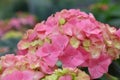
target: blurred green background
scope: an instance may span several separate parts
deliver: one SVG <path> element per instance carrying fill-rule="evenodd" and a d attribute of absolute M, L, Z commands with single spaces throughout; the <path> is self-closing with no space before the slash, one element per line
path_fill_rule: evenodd
<path fill-rule="evenodd" d="M 16 18 L 18 19 L 22 17 L 27 14 L 28 15 L 33 15 L 35 19 L 33 20 L 34 22 L 35 23 L 39 22 L 43 20 L 46 20 L 49 15 L 54 14 L 54 13 L 63 9 L 72 9 L 70 8 L 80 9 L 88 13 L 93 13 L 96 19 L 104 23 L 107 23 L 118 28 L 120 27 L 120 0 L 0 0 L 0 29 L 2 32 L 4 28 L 5 30 L 6 23 L 8 24 L 12 18 Z M 8 53 L 14 53 L 17 51 L 16 46 L 18 42 L 21 38 L 21 37 L 27 29 L 32 28 L 33 28 L 35 24 L 32 25 L 24 25 L 22 24 L 20 29 L 12 28 L 14 27 L 10 28 L 1 34 L 3 35 L 1 36 L 0 37 L 0 56 L 4 55 Z M 111 74 L 117 77 L 114 77 L 108 74 L 103 76 L 102 78 L 98 79 L 99 80 L 120 80 L 119 77 L 120 79 L 120 61 L 118 60 L 119 61 L 114 61 L 110 67 L 109 72 Z M 17 13 L 19 13 L 19 12 L 23 13 L 23 15 L 19 17 L 16 17 Z M 7 29 L 9 27 L 8 25 Z M 117 78 L 118 76 L 119 78 Z"/>
<path fill-rule="evenodd" d="M 4 35 L 5 34 L 11 30 L 16 30 L 16 29 L 12 28 L 9 30 L 5 30 L 11 28 L 5 24 L 10 22 L 12 18 L 16 18 L 16 14 L 17 16 L 19 12 L 24 13 L 19 17 L 26 15 L 34 15 L 36 19 L 33 21 L 36 23 L 47 19 L 47 17 L 54 13 L 63 9 L 69 9 L 73 8 L 80 9 L 88 13 L 93 13 L 96 19 L 104 23 L 107 23 L 118 28 L 120 27 L 120 0 L 0 0 L 0 29 L 2 32 L 0 32 L 0 34 L 4 37 Z M 33 28 L 35 26 L 33 25 L 29 25 L 31 26 L 25 25 L 20 25 L 21 27 L 21 29 L 17 29 L 17 32 L 18 31 L 22 32 L 22 34 L 29 28 Z M 10 48 L 12 44 L 7 44 L 6 41 L 10 41 L 8 39 L 4 40 L 0 37 L 0 47 L 6 45 L 10 46 Z M 13 47 L 16 47 L 16 43 L 17 43 L 16 41 L 14 45 L 9 51 L 9 53 L 11 53 L 15 52 L 15 51 Z M 19 41 L 20 38 L 19 36 L 19 39 L 14 39 L 18 41 Z M 0 50 L 1 54 L 4 50 Z M 12 36 L 10 37 L 12 38 L 16 35 Z M 18 19 L 20 18 L 18 17 L 17 17 Z M 26 26 L 27 28 L 25 28 Z M 16 31 L 12 31 L 14 32 Z M 14 41 L 13 39 L 12 41 Z"/>
<path fill-rule="evenodd" d="M 66 9 L 75 8 L 83 10 L 87 12 L 92 12 L 98 20 L 99 20 L 103 22 L 108 23 L 115 26 L 120 26 L 120 4 L 119 6 L 120 0 L 0 0 L 0 19 L 5 19 L 13 17 L 15 14 L 15 13 L 19 11 L 26 12 L 33 14 L 37 16 L 38 20 L 42 20 L 47 18 L 49 16 L 57 11 L 60 11 L 62 9 Z"/>
<path fill-rule="evenodd" d="M 15 13 L 19 11 L 31 13 L 37 16 L 38 20 L 43 20 L 44 18 L 44 20 L 49 16 L 57 11 L 60 11 L 62 9 L 68 9 L 75 8 L 83 10 L 87 12 L 92 12 L 99 21 L 111 24 L 112 25 L 119 27 L 120 25 L 120 7 L 119 3 L 120 5 L 120 0 L 0 0 L 0 19 L 4 19 L 13 17 L 15 14 Z"/>

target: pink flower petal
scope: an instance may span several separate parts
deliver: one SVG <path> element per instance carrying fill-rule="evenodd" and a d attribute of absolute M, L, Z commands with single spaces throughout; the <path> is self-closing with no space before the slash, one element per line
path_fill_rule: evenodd
<path fill-rule="evenodd" d="M 108 68 L 111 63 L 111 58 L 107 55 L 102 54 L 98 59 L 91 59 L 89 63 L 89 67 L 88 67 L 91 77 L 94 79 L 102 77 L 103 74 L 108 72 Z"/>
<path fill-rule="evenodd" d="M 62 76 L 58 79 L 61 80 L 72 80 L 72 77 L 68 75 L 64 75 L 66 76 Z"/>
<path fill-rule="evenodd" d="M 116 35 L 120 38 L 120 29 L 116 31 Z"/>
<path fill-rule="evenodd" d="M 55 66 L 55 65 L 57 62 L 58 61 L 58 57 L 57 57 L 50 55 L 43 58 L 43 59 L 48 65 L 52 67 Z"/>
<path fill-rule="evenodd" d="M 70 46 L 68 46 L 63 53 L 63 54 L 64 55 L 60 56 L 60 60 L 61 60 L 64 67 L 74 67 L 72 68 L 79 66 L 80 65 L 85 61 L 82 55 L 79 51 L 74 48 Z"/>
<path fill-rule="evenodd" d="M 41 67 L 40 65 L 42 71 L 47 74 L 51 74 L 52 73 L 54 69 L 48 66 L 48 64 L 47 64 L 43 61 L 40 62 Z"/>

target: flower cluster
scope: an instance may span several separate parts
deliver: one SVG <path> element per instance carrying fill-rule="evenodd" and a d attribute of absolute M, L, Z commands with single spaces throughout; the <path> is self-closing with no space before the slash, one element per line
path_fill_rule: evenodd
<path fill-rule="evenodd" d="M 28 55 L 30 54 L 23 56 L 22 55 L 20 56 L 21 55 L 16 56 L 12 54 L 11 54 L 1 57 L 0 64 L 0 73 L 1 71 L 0 76 L 0 80 L 9 80 L 7 79 L 12 80 L 20 80 L 18 79 L 23 80 L 38 80 L 42 78 L 42 76 L 43 78 L 45 74 L 50 74 L 53 70 L 54 68 L 50 66 L 39 58 L 37 56 L 33 55 Z"/>
<path fill-rule="evenodd" d="M 74 80 L 79 80 L 77 79 L 84 80 L 90 80 L 90 77 L 84 72 L 80 70 L 76 69 L 66 69 L 60 70 L 56 68 L 53 67 L 42 60 L 38 57 L 34 55 L 30 55 L 28 54 L 24 56 L 20 55 L 16 56 L 12 54 L 11 54 L 1 57 L 0 64 L 0 80 L 58 80 L 59 77 L 59 80 L 72 80 L 74 77 Z M 54 69 L 56 69 L 55 71 L 54 73 Z M 54 74 L 51 74 L 52 73 Z"/>
<path fill-rule="evenodd" d="M 11 19 L 9 23 L 9 25 L 10 25 L 15 28 L 17 29 L 21 28 L 21 25 L 25 25 L 34 26 L 35 22 L 36 22 L 35 17 L 36 16 L 26 14 L 24 13 L 17 13 L 17 17 Z"/>
<path fill-rule="evenodd" d="M 39 72 L 41 72 L 45 74 L 51 74 L 49 75 L 44 77 L 43 80 L 83 80 L 85 79 L 81 79 L 83 74 L 83 77 L 87 77 L 85 80 L 90 80 L 89 76 L 86 76 L 86 74 L 79 71 L 74 71 L 81 68 L 87 67 L 89 72 L 92 79 L 100 78 L 105 73 L 107 73 L 109 65 L 111 64 L 112 60 L 119 58 L 120 44 L 120 29 L 118 30 L 115 28 L 97 21 L 91 13 L 90 14 L 86 14 L 86 13 L 79 10 L 71 9 L 69 10 L 63 10 L 49 17 L 47 20 L 37 24 L 34 29 L 29 29 L 18 44 L 18 53 L 17 51 L 18 56 L 22 55 L 26 56 L 27 55 L 31 55 L 32 58 L 26 58 L 24 59 L 30 59 L 30 64 L 28 60 L 27 60 L 27 64 L 31 65 L 34 64 L 34 67 L 39 67 Z M 60 67 L 64 68 L 63 69 L 63 71 L 61 70 L 56 71 L 55 69 Z M 61 62 L 61 66 L 57 66 L 57 62 Z M 39 58 L 38 59 L 37 62 L 35 57 Z M 69 69 L 68 72 L 66 72 L 66 69 Z M 19 61 L 22 62 L 23 58 Z M 38 62 L 41 65 L 37 65 Z M 24 74 L 24 71 L 20 73 Z M 29 67 L 30 71 L 32 69 L 28 66 Z M 29 68 L 26 69 L 25 67 L 25 71 Z M 14 72 L 13 74 L 11 74 L 13 77 Z M 19 68 L 22 69 L 22 67 Z M 34 61 L 35 58 L 35 63 Z M 65 68 L 65 73 L 64 71 Z M 81 76 L 78 75 L 80 74 Z"/>
<path fill-rule="evenodd" d="M 20 29 L 24 26 L 33 26 L 35 24 L 36 20 L 35 21 L 35 16 L 26 14 L 24 13 L 18 13 L 17 16 L 12 18 L 8 20 L 0 20 L 0 37 L 4 35 L 4 34 L 10 30 L 17 29 L 17 30 Z"/>
<path fill-rule="evenodd" d="M 32 54 L 36 55 L 50 64 L 54 65 L 57 61 L 61 61 L 62 65 L 62 67 L 68 67 L 72 68 L 81 67 L 88 67 L 89 72 L 92 78 L 98 78 L 108 71 L 108 68 L 111 63 L 112 60 L 115 59 L 119 58 L 120 44 L 120 30 L 116 30 L 116 28 L 112 27 L 111 28 L 108 24 L 104 24 L 102 23 L 97 21 L 91 13 L 89 14 L 87 14 L 79 10 L 71 9 L 69 10 L 62 10 L 61 12 L 57 12 L 57 13 L 49 17 L 47 20 L 37 24 L 34 29 L 28 30 L 26 34 L 25 34 L 23 38 L 18 44 L 19 53 L 17 54 Z M 54 61 L 53 59 L 54 57 Z"/>
<path fill-rule="evenodd" d="M 66 68 L 61 69 L 63 70 L 59 69 L 55 70 L 55 71 L 52 75 L 44 76 L 46 77 L 41 80 L 90 80 L 90 77 L 84 72 L 80 70 L 76 69 Z"/>

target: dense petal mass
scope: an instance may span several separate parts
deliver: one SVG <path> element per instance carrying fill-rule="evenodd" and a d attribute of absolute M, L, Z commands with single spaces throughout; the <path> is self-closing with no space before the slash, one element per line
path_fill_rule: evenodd
<path fill-rule="evenodd" d="M 56 46 L 61 49 L 58 50 L 62 50 L 60 51 L 64 50 L 64 47 L 65 49 L 69 41 L 69 39 L 66 35 L 62 35 L 58 34 L 60 35 L 55 35 L 51 36 L 52 42 L 52 44 L 56 45 Z"/>
<path fill-rule="evenodd" d="M 68 68 L 64 68 L 62 69 L 56 69 L 53 74 L 49 75 L 42 79 L 43 80 L 90 80 L 90 77 L 83 71 L 79 70 L 75 68 L 76 69 Z"/>
<path fill-rule="evenodd" d="M 3 56 L 1 58 L 1 62 L 0 60 L 1 66 L 3 66 L 5 68 L 10 67 L 15 65 L 18 60 L 13 53 L 12 55 L 8 54 L 9 55 Z"/>
<path fill-rule="evenodd" d="M 32 72 L 30 71 L 22 71 L 24 72 L 20 71 L 14 71 L 13 73 L 9 74 L 8 74 L 1 79 L 4 80 L 33 80 L 33 76 L 34 76 Z"/>
<path fill-rule="evenodd" d="M 38 60 L 34 61 L 29 61 L 29 65 L 33 64 L 32 65 L 32 68 L 34 68 L 46 74 L 51 74 L 53 73 L 55 68 L 62 67 L 62 68 L 67 67 L 72 68 L 83 67 L 87 67 L 92 78 L 95 79 L 100 77 L 105 73 L 107 73 L 109 65 L 110 65 L 111 61 L 119 58 L 120 52 L 119 54 L 120 48 L 120 29 L 117 30 L 115 27 L 111 27 L 107 24 L 102 23 L 96 20 L 94 16 L 90 13 L 90 14 L 83 12 L 78 9 L 72 9 L 68 10 L 64 9 L 63 11 L 57 12 L 53 15 L 49 16 L 47 20 L 37 24 L 34 29 L 32 29 L 28 30 L 18 44 L 18 54 L 28 55 L 29 54 L 38 58 Z M 68 76 L 70 75 L 64 75 L 59 79 L 70 79 L 72 78 Z M 61 61 L 62 65 L 60 66 L 56 66 L 57 62 Z M 56 80 L 57 77 L 52 77 L 56 75 L 52 75 L 50 79 Z M 27 67 L 29 67 L 27 63 L 22 60 Z M 49 80 L 47 77 L 46 79 L 42 79 L 44 80 L 48 79 Z M 16 63 L 12 63 L 10 64 L 14 64 Z M 20 63 L 20 60 L 19 63 L 22 66 Z M 37 62 L 38 64 L 35 63 Z"/>

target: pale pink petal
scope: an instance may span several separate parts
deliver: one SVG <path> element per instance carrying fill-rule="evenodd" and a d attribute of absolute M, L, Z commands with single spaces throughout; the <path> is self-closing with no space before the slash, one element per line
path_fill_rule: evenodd
<path fill-rule="evenodd" d="M 63 32 L 67 35 L 72 36 L 73 35 L 72 28 L 73 26 L 74 28 L 74 26 L 68 23 L 64 24 L 66 25 L 61 26 L 63 30 Z"/>
<path fill-rule="evenodd" d="M 51 74 L 52 73 L 54 69 L 48 66 L 48 64 L 47 64 L 43 61 L 40 62 L 41 67 L 40 65 L 42 71 L 47 74 Z"/>
<path fill-rule="evenodd" d="M 116 32 L 116 34 L 120 39 L 120 30 L 119 28 Z"/>
<path fill-rule="evenodd" d="M 66 35 L 62 35 L 61 34 L 57 35 L 51 36 L 52 40 L 52 44 L 55 45 L 57 45 L 57 47 L 61 48 L 62 51 L 67 45 L 69 41 L 69 39 Z"/>
<path fill-rule="evenodd" d="M 62 76 L 58 79 L 61 80 L 72 80 L 72 77 L 68 75 L 63 75 L 65 76 Z"/>
<path fill-rule="evenodd" d="M 56 44 L 47 44 L 47 43 L 43 45 L 43 47 L 38 48 L 37 52 L 36 50 L 36 55 L 40 57 L 42 57 L 50 55 L 57 56 L 55 57 L 59 56 L 59 55 L 61 51 L 62 50 L 58 47 L 60 46 L 56 47 Z"/>
<path fill-rule="evenodd" d="M 111 59 L 108 55 L 104 54 L 103 54 L 97 59 L 91 59 L 89 63 L 89 67 L 88 67 L 91 77 L 94 79 L 102 77 L 103 74 L 108 72 L 108 68 L 111 63 Z"/>
<path fill-rule="evenodd" d="M 33 80 L 34 74 L 32 71 L 23 71 L 22 73 L 23 75 L 23 79 L 21 80 Z"/>
<path fill-rule="evenodd" d="M 55 65 L 57 62 L 58 61 L 58 57 L 57 57 L 50 55 L 43 58 L 43 59 L 48 65 L 52 67 L 55 66 Z"/>
<path fill-rule="evenodd" d="M 77 50 L 71 46 L 68 46 L 63 53 L 62 57 L 61 55 L 60 58 L 60 59 L 64 67 L 74 67 L 72 68 L 79 66 L 80 65 L 85 61 L 81 53 Z"/>
<path fill-rule="evenodd" d="M 34 75 L 34 79 L 32 80 L 40 80 L 43 76 L 44 78 L 44 74 L 38 71 L 39 72 L 35 72 Z"/>

